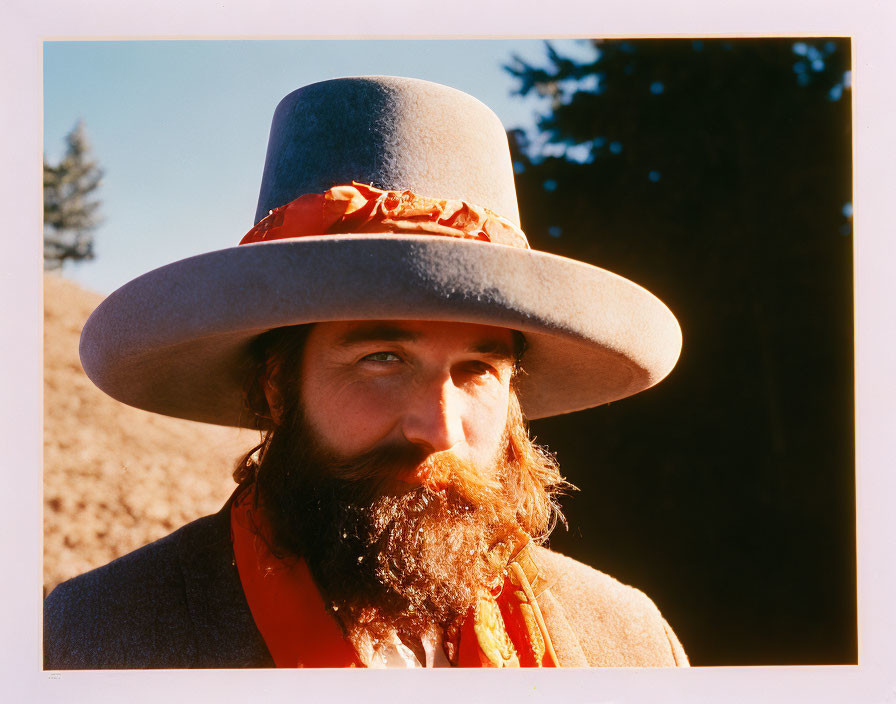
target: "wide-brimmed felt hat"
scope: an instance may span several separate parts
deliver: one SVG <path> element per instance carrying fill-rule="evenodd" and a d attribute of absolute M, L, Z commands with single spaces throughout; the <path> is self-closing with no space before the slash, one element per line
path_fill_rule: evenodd
<path fill-rule="evenodd" d="M 80 351 L 84 370 L 103 391 L 126 404 L 167 415 L 220 424 L 253 427 L 255 419 L 243 407 L 250 341 L 271 328 L 314 322 L 350 320 L 420 320 L 468 322 L 522 331 L 528 343 L 518 390 L 524 413 L 531 419 L 566 413 L 621 399 L 654 385 L 669 373 L 681 352 L 681 332 L 674 316 L 660 300 L 633 282 L 589 264 L 530 249 L 521 230 L 506 132 L 495 114 L 476 99 L 452 88 L 416 79 L 376 76 L 330 80 L 300 88 L 281 100 L 273 119 L 254 227 L 239 245 L 180 260 L 152 271 L 124 285 L 101 303 L 83 328 Z"/>

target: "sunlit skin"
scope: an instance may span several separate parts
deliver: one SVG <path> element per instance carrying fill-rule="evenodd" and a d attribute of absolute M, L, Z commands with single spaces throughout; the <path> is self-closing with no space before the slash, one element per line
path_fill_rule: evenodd
<path fill-rule="evenodd" d="M 514 362 L 512 333 L 509 329 L 463 323 L 420 321 L 353 321 L 316 323 L 308 335 L 302 362 L 300 398 L 308 422 L 326 448 L 338 457 L 352 457 L 383 445 L 411 443 L 423 449 L 428 457 L 446 451 L 478 467 L 490 467 L 503 448 Z M 395 479 L 440 488 L 444 478 L 432 476 L 425 462 L 412 473 Z M 278 399 L 277 390 L 266 387 L 269 405 L 275 409 Z"/>

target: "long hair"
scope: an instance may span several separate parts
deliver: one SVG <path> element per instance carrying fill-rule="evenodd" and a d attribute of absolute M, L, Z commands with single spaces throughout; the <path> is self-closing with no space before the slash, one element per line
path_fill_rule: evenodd
<path fill-rule="evenodd" d="M 454 629 L 482 590 L 498 588 L 521 532 L 543 544 L 562 515 L 555 496 L 573 487 L 563 480 L 554 457 L 530 439 L 515 388 L 511 386 L 503 453 L 492 468 L 476 467 L 447 452 L 428 455 L 415 445 L 376 448 L 358 457 L 338 460 L 324 450 L 309 425 L 300 402 L 300 372 L 309 326 L 274 330 L 257 339 L 246 393 L 247 405 L 263 434 L 261 442 L 242 458 L 233 475 L 243 490 L 254 489 L 255 501 L 261 504 L 271 529 L 270 550 L 280 559 L 304 558 L 328 608 L 363 658 L 392 630 L 418 638 L 434 625 Z M 451 478 L 442 492 L 423 486 L 397 494 L 382 490 L 394 472 L 431 462 Z M 282 401 L 276 416 L 266 404 L 263 384 L 275 383 Z"/>

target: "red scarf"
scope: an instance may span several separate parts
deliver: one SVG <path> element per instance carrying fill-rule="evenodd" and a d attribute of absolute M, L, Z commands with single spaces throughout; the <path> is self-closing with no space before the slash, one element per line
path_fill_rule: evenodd
<path fill-rule="evenodd" d="M 277 667 L 355 667 L 363 665 L 336 620 L 328 611 L 304 559 L 279 559 L 269 550 L 271 531 L 262 511 L 254 506 L 254 490 L 239 494 L 231 508 L 231 534 L 235 558 L 243 590 L 254 620 Z M 526 667 L 559 666 L 531 585 L 538 583 L 537 567 L 531 557 L 531 541 L 516 553 L 508 566 L 502 591 L 498 596 L 485 595 L 471 608 L 458 633 L 452 638 L 446 634 L 445 650 L 453 664 L 463 667 Z"/>

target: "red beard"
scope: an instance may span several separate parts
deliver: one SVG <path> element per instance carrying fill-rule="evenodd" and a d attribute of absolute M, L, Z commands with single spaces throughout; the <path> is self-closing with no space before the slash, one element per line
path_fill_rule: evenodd
<path fill-rule="evenodd" d="M 306 424 L 299 417 L 274 434 L 262 457 L 258 477 L 259 495 L 272 526 L 276 551 L 304 557 L 326 602 L 353 641 L 369 638 L 375 641 L 393 630 L 417 638 L 434 624 L 444 628 L 461 621 L 481 589 L 492 589 L 502 582 L 503 570 L 521 530 L 516 516 L 521 500 L 511 488 L 520 484 L 506 479 L 518 468 L 503 457 L 491 467 L 478 469 L 445 452 L 428 457 L 414 445 L 382 447 L 358 457 L 338 461 L 324 453 Z M 426 471 L 447 479 L 444 489 L 438 491 L 399 482 L 395 478 L 418 469 L 423 464 Z"/>

